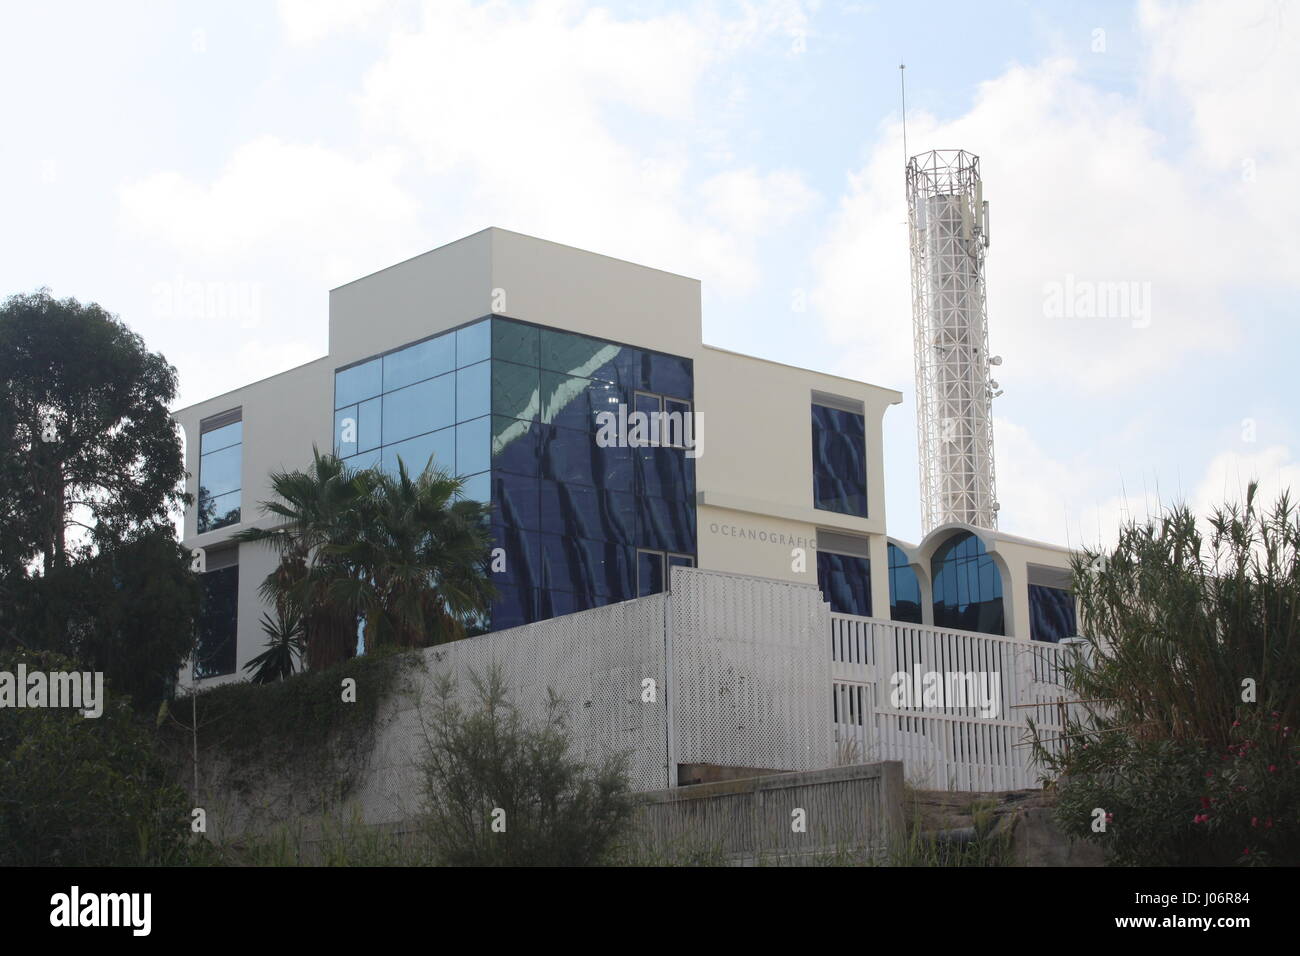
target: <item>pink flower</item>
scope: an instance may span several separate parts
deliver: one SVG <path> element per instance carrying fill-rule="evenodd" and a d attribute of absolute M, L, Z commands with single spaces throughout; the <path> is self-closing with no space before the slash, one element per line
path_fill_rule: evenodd
<path fill-rule="evenodd" d="M 1267 771 L 1271 773 L 1276 771 L 1276 765 L 1272 764 L 1270 764 Z"/>
<path fill-rule="evenodd" d="M 1251 827 L 1257 827 L 1258 823 L 1258 817 L 1251 817 Z"/>

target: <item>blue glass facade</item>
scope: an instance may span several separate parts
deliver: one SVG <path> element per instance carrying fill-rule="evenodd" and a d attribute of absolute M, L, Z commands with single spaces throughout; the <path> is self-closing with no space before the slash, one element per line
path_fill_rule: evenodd
<path fill-rule="evenodd" d="M 336 374 L 336 450 L 352 464 L 394 467 L 398 454 L 417 472 L 433 453 L 435 466 L 469 478 L 468 491 L 477 500 L 492 501 L 492 544 L 504 552 L 504 569 L 493 574 L 500 596 L 492 608 L 491 629 L 505 628 L 661 591 L 672 564 L 693 564 L 696 552 L 695 465 L 682 448 L 600 446 L 596 415 L 625 408 L 691 409 L 695 394 L 691 360 L 495 316 L 348 368 Z"/>
<path fill-rule="evenodd" d="M 1033 640 L 1056 643 L 1064 638 L 1077 635 L 1077 616 L 1074 595 L 1068 590 L 1046 586 L 1030 584 L 1029 589 L 1029 601 L 1031 636 Z"/>
<path fill-rule="evenodd" d="M 870 560 L 864 557 L 835 553 L 819 550 L 817 554 L 817 568 L 819 588 L 834 612 L 870 617 L 872 611 L 871 594 Z"/>
<path fill-rule="evenodd" d="M 890 611 L 891 620 L 922 624 L 921 591 L 919 581 L 915 572 L 909 563 L 906 553 L 896 545 L 891 543 L 887 545 L 889 569 Z"/>
<path fill-rule="evenodd" d="M 1000 573 L 981 540 L 969 532 L 962 532 L 953 536 L 936 551 L 931 562 L 934 604 L 934 623 L 936 627 L 959 629 L 1000 635 L 1004 634 L 1003 586 Z"/>
<path fill-rule="evenodd" d="M 238 587 L 239 575 L 238 564 L 218 570 L 209 571 L 199 576 L 200 602 L 197 623 L 197 645 L 194 658 L 193 676 L 197 679 L 233 674 L 236 668 Z"/>
<path fill-rule="evenodd" d="M 867 518 L 865 418 L 863 414 L 812 404 L 812 447 L 814 508 Z"/>

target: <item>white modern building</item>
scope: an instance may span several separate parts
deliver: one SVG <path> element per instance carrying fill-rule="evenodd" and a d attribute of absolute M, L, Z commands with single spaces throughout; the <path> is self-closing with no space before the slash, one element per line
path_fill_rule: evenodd
<path fill-rule="evenodd" d="M 258 503 L 271 497 L 269 474 L 308 466 L 314 447 L 335 452 L 355 465 L 393 468 L 400 457 L 416 471 L 428 461 L 466 478 L 466 493 L 492 505 L 493 543 L 507 555 L 488 627 L 495 631 L 655 594 L 677 565 L 818 586 L 833 612 L 1052 643 L 1075 632 L 1066 550 L 969 525 L 943 524 L 914 544 L 889 537 L 885 521 L 882 418 L 904 396 L 892 389 L 739 354 L 702 343 L 700 281 L 491 227 L 330 291 L 328 354 L 312 362 L 174 412 L 186 435 L 188 489 L 197 502 L 185 515 L 184 544 L 204 555 L 204 617 L 194 678 L 233 679 L 264 648 L 258 588 L 277 560 L 265 546 L 233 543 L 234 532 L 265 522 Z M 621 408 L 626 412 L 682 413 L 695 424 L 689 440 L 632 447 L 600 439 L 601 413 Z"/>

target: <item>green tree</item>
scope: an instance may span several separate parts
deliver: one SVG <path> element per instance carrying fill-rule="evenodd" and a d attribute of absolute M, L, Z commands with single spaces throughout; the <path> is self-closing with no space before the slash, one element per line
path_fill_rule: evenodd
<path fill-rule="evenodd" d="M 46 289 L 32 294 L 11 296 L 0 307 L 0 481 L 0 523 L 4 566 L 13 569 L 35 560 L 45 573 L 68 563 L 77 548 L 119 539 L 143 525 L 165 525 L 174 511 L 187 503 L 181 486 L 184 475 L 179 434 L 167 408 L 176 393 L 176 372 L 161 355 L 148 351 L 141 338 L 97 304 L 83 305 L 73 299 L 55 300 Z M 74 528 L 85 534 L 77 541 L 71 537 Z"/>
<path fill-rule="evenodd" d="M 187 555 L 177 546 L 171 519 L 186 502 L 180 434 L 167 409 L 176 392 L 176 371 L 118 319 L 97 305 L 56 299 L 44 290 L 11 297 L 0 304 L 0 646 L 57 650 L 105 673 L 117 689 L 144 707 L 156 706 L 190 651 L 198 598 Z"/>
<path fill-rule="evenodd" d="M 71 709 L 0 707 L 0 866 L 66 865 L 89 866 L 179 863 L 187 860 L 191 806 L 182 790 L 171 781 L 164 763 L 154 749 L 152 739 L 122 697 L 108 693 L 102 715 L 90 719 Z M 78 671 L 76 662 L 50 652 L 0 651 L 0 671 L 15 673 L 20 662 L 31 671 Z"/>
<path fill-rule="evenodd" d="M 1067 831 L 1102 842 L 1119 862 L 1145 864 L 1300 862 L 1300 554 L 1300 517 L 1284 493 L 1270 511 L 1258 508 L 1252 484 L 1244 504 L 1216 508 L 1203 533 L 1191 511 L 1182 505 L 1145 524 L 1128 523 L 1111 553 L 1085 552 L 1075 560 L 1075 591 L 1087 648 L 1067 670 L 1067 682 L 1080 712 L 1064 732 L 1069 746 L 1041 747 L 1038 753 L 1050 770 L 1064 774 L 1059 815 Z M 1110 815 L 1105 832 L 1092 831 L 1095 807 Z"/>
<path fill-rule="evenodd" d="M 481 677 L 470 672 L 480 707 L 465 709 L 457 700 L 457 684 L 446 674 L 436 679 L 432 711 L 424 726 L 427 748 L 423 763 L 426 832 L 438 862 L 444 865 L 591 865 L 604 861 L 628 829 L 633 811 L 624 755 L 614 755 L 593 766 L 572 755 L 565 720 L 565 704 L 552 694 L 545 718 L 529 723 L 511 702 L 500 670 L 494 666 Z"/>
<path fill-rule="evenodd" d="M 261 586 L 261 594 L 281 612 L 301 614 L 307 667 L 317 670 L 348 658 L 354 651 L 361 622 L 368 651 L 383 646 L 422 646 L 461 637 L 483 617 L 493 592 L 487 578 L 488 538 L 484 505 L 461 498 L 462 481 L 429 469 L 413 480 L 403 465 L 395 478 L 376 469 L 350 470 L 336 457 L 315 452 L 308 470 L 272 474 L 274 500 L 260 504 L 263 513 L 278 521 L 273 526 L 248 528 L 234 536 L 238 541 L 263 543 L 277 550 L 281 561 Z"/>
<path fill-rule="evenodd" d="M 413 480 L 400 459 L 397 476 L 372 472 L 365 507 L 366 518 L 356 540 L 341 549 L 341 553 L 356 569 L 350 601 L 363 614 L 367 651 L 383 646 L 416 647 L 459 639 L 484 616 L 494 592 L 488 577 L 488 547 L 485 510 L 480 503 L 459 497 L 464 483 L 430 467 Z"/>

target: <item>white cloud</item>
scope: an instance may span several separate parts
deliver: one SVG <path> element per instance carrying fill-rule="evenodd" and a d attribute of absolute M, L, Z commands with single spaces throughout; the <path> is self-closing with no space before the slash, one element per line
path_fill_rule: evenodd
<path fill-rule="evenodd" d="M 389 0 L 279 0 L 278 6 L 281 22 L 290 43 L 295 46 L 312 46 L 327 37 L 362 27 L 369 23 L 391 5 Z"/>
<path fill-rule="evenodd" d="M 367 75 L 359 104 L 366 129 L 411 147 L 428 173 L 464 176 L 462 200 L 485 225 L 494 224 L 700 277 L 725 293 L 749 291 L 760 274 L 753 257 L 760 234 L 807 204 L 810 192 L 796 173 L 751 170 L 722 171 L 704 187 L 705 202 L 698 201 L 688 152 L 680 143 L 709 122 L 696 114 L 701 88 L 711 71 L 742 48 L 785 27 L 789 5 L 747 8 L 737 20 L 722 20 L 708 9 L 625 19 L 575 3 L 539 2 L 526 8 L 449 2 L 427 6 L 418 27 L 395 33 L 386 54 Z"/>
<path fill-rule="evenodd" d="M 1196 514 L 1202 518 L 1227 503 L 1240 504 L 1244 502 L 1248 483 L 1253 480 L 1260 482 L 1255 504 L 1266 510 L 1271 508 L 1282 491 L 1289 490 L 1294 504 L 1300 492 L 1300 462 L 1293 458 L 1290 449 L 1282 445 L 1273 445 L 1249 453 L 1238 450 L 1227 450 L 1215 456 L 1209 463 L 1203 478 L 1194 491 L 1189 502 Z"/>
<path fill-rule="evenodd" d="M 204 270 L 241 273 L 257 262 L 274 262 L 277 269 L 307 275 L 320 284 L 339 284 L 412 253 L 421 244 L 417 200 L 398 184 L 401 160 L 392 150 L 358 161 L 326 147 L 288 143 L 273 137 L 261 137 L 238 148 L 212 182 L 202 182 L 173 171 L 160 172 L 120 187 L 122 228 L 131 236 L 164 242 L 202 262 Z"/>

